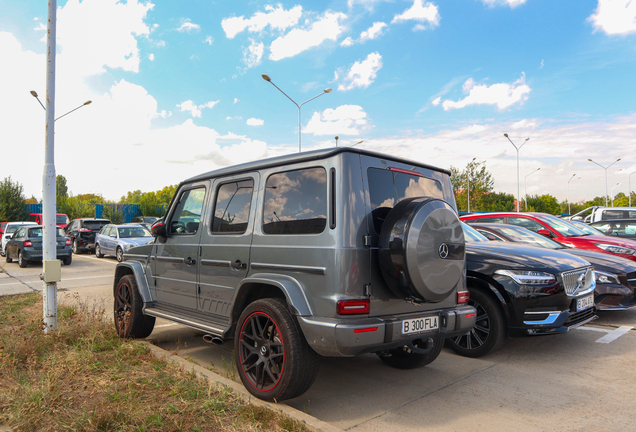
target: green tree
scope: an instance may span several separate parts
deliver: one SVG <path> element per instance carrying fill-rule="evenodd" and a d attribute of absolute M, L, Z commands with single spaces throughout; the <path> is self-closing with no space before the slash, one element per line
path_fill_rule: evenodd
<path fill-rule="evenodd" d="M 67 198 L 68 198 L 68 192 L 67 181 L 65 177 L 61 175 L 57 175 L 56 178 L 56 195 L 57 201 L 58 203 L 62 201 Z"/>
<path fill-rule="evenodd" d="M 494 193 L 485 194 L 482 198 L 479 210 L 484 211 L 514 211 L 516 208 L 515 203 L 515 199 L 514 195 L 505 193 L 500 193 L 492 192 Z"/>
<path fill-rule="evenodd" d="M 556 198 L 549 194 L 545 194 L 540 196 L 536 195 L 532 195 L 527 198 L 528 211 L 533 211 L 557 215 L 561 214 L 561 207 Z"/>
<path fill-rule="evenodd" d="M 104 205 L 102 214 L 104 219 L 108 219 L 114 224 L 122 224 L 124 221 L 123 210 L 119 208 L 119 205 Z"/>
<path fill-rule="evenodd" d="M 171 203 L 172 198 L 176 192 L 178 185 L 177 184 L 173 185 L 167 186 L 162 189 L 156 193 L 158 201 L 159 201 L 160 205 L 167 205 Z"/>
<path fill-rule="evenodd" d="M 9 176 L 0 183 L 0 221 L 25 221 L 28 217 L 28 213 L 25 204 L 26 199 L 24 193 L 23 186 L 18 182 L 13 182 Z"/>
<path fill-rule="evenodd" d="M 483 210 L 483 201 L 486 194 L 492 193 L 494 186 L 494 180 L 491 173 L 487 169 L 485 165 L 485 161 L 476 161 L 474 160 L 467 164 L 466 168 L 460 172 L 458 169 L 451 166 L 451 183 L 455 193 L 455 197 L 459 210 L 467 210 L 468 206 L 468 199 L 470 194 L 470 210 Z"/>
<path fill-rule="evenodd" d="M 129 191 L 126 196 L 122 196 L 120 200 L 120 203 L 127 204 L 138 204 L 141 199 L 143 193 L 139 190 L 134 190 L 136 191 Z"/>
<path fill-rule="evenodd" d="M 66 214 L 71 220 L 76 218 L 85 217 L 94 217 L 95 213 L 95 206 L 89 203 L 84 202 L 77 197 L 71 195 L 69 197 L 58 203 L 58 212 Z"/>

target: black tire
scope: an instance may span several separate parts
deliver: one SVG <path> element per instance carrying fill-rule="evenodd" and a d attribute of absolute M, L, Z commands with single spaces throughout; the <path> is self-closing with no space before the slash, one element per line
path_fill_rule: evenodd
<path fill-rule="evenodd" d="M 104 256 L 104 255 L 101 251 L 99 244 L 96 244 L 95 249 L 95 254 L 97 258 L 103 258 Z"/>
<path fill-rule="evenodd" d="M 241 315 L 237 324 L 234 342 L 236 366 L 243 384 L 251 394 L 261 399 L 271 401 L 281 401 L 299 396 L 310 388 L 317 376 L 319 356 L 307 343 L 295 317 L 291 315 L 287 306 L 283 301 L 273 298 L 256 300 L 246 308 Z"/>
<path fill-rule="evenodd" d="M 72 255 L 67 256 L 69 257 L 63 259 L 62 261 L 64 265 L 69 266 L 67 265 L 71 265 L 72 261 Z"/>
<path fill-rule="evenodd" d="M 72 247 L 72 253 L 77 254 L 81 254 L 82 252 L 80 248 L 79 244 L 77 240 L 73 240 Z"/>
<path fill-rule="evenodd" d="M 25 268 L 29 265 L 28 264 L 29 261 L 23 257 L 23 255 L 21 251 L 18 251 L 18 263 L 19 267 L 24 268 Z"/>
<path fill-rule="evenodd" d="M 390 351 L 391 356 L 381 355 L 380 358 L 385 364 L 398 369 L 413 369 L 425 366 L 431 363 L 440 355 L 444 342 L 443 340 L 435 340 L 432 350 L 427 354 L 414 353 L 408 346 L 401 347 Z"/>
<path fill-rule="evenodd" d="M 502 346 L 506 338 L 506 325 L 504 316 L 500 305 L 494 296 L 474 288 L 469 288 L 470 296 L 469 305 L 475 307 L 477 311 L 475 327 L 469 332 L 463 335 L 453 338 L 447 339 L 448 346 L 459 355 L 475 358 L 480 357 L 497 350 Z"/>
<path fill-rule="evenodd" d="M 122 251 L 121 247 L 117 247 L 116 252 L 116 258 L 118 262 L 122 262 L 124 260 L 123 253 L 123 249 Z"/>
<path fill-rule="evenodd" d="M 114 307 L 114 317 L 115 325 L 118 335 L 123 338 L 145 338 L 151 334 L 153 330 L 155 322 L 155 317 L 142 314 L 143 301 L 139 292 L 135 278 L 131 275 L 126 275 L 119 279 L 115 292 Z"/>

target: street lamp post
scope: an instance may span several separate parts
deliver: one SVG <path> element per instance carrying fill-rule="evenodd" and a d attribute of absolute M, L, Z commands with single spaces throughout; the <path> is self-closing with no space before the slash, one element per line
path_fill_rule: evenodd
<path fill-rule="evenodd" d="M 621 160 L 621 157 L 606 167 L 603 166 L 599 164 L 591 159 L 587 160 L 599 166 L 605 170 L 605 205 L 607 208 L 608 201 L 607 203 L 608 189 L 607 170 L 610 167 L 617 162 Z"/>
<path fill-rule="evenodd" d="M 504 133 L 504 135 L 510 142 L 515 148 L 517 153 L 517 184 L 518 188 L 517 199 L 517 212 L 519 212 L 520 190 L 519 166 L 519 152 L 520 148 L 531 138 L 526 138 L 524 142 L 518 147 L 515 145 L 509 137 L 507 133 Z"/>
<path fill-rule="evenodd" d="M 266 74 L 262 74 L 262 78 L 266 81 L 270 83 L 275 87 L 297 106 L 298 110 L 298 125 L 299 153 L 301 150 L 301 107 L 305 104 L 314 99 L 327 93 L 329 93 L 333 90 L 331 88 L 327 88 L 320 94 L 304 102 L 299 105 L 284 92 L 277 86 L 272 82 L 270 77 Z"/>
<path fill-rule="evenodd" d="M 354 144 L 353 144 L 350 146 L 348 147 L 353 147 L 355 146 L 363 143 L 363 140 L 359 141 Z"/>
<path fill-rule="evenodd" d="M 90 100 L 88 100 L 81 105 L 66 113 L 54 119 L 56 120 L 53 121 L 56 121 L 65 116 L 75 111 L 84 106 L 91 104 L 93 102 Z M 40 104 L 46 112 L 46 109 L 42 103 L 39 99 L 37 92 L 32 90 L 30 93 L 33 97 L 35 97 Z"/>
<path fill-rule="evenodd" d="M 336 146 L 337 148 L 338 146 L 338 142 L 339 136 L 335 136 Z"/>
<path fill-rule="evenodd" d="M 467 213 L 470 213 L 470 164 L 471 164 L 476 160 L 476 156 L 475 159 L 474 157 L 469 165 L 469 167 L 466 178 L 467 178 Z"/>
<path fill-rule="evenodd" d="M 614 196 L 613 192 L 614 188 L 615 188 L 621 184 L 620 182 L 617 182 L 616 185 L 611 188 L 611 193 L 610 193 L 612 198 L 611 199 L 611 207 L 613 207 Z"/>
<path fill-rule="evenodd" d="M 569 196 L 569 185 L 576 175 L 577 174 L 573 174 L 573 176 L 568 180 L 567 185 L 568 186 L 567 191 L 568 212 L 569 215 L 571 215 L 571 210 Z M 577 179 L 581 179 L 580 175 Z"/>
<path fill-rule="evenodd" d="M 541 169 L 542 168 L 537 168 L 537 169 L 533 171 L 524 177 L 524 187 L 525 203 L 525 207 L 524 211 L 527 211 L 527 177 L 535 173 Z"/>

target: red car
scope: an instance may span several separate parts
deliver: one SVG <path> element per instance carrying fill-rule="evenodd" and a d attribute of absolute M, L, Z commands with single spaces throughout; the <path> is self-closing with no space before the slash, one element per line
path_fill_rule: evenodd
<path fill-rule="evenodd" d="M 1 240 L 3 235 L 4 235 L 5 226 L 6 226 L 8 222 L 0 222 L 0 240 Z"/>
<path fill-rule="evenodd" d="M 66 214 L 62 214 L 56 213 L 56 226 L 60 228 L 64 228 L 69 224 L 69 219 Z M 43 225 L 43 217 L 42 213 L 33 213 L 29 215 L 29 221 L 34 222 L 39 225 Z"/>
<path fill-rule="evenodd" d="M 551 215 L 543 213 L 498 213 L 476 214 L 462 216 L 460 219 L 468 223 L 502 223 L 520 226 L 552 239 L 566 246 L 611 254 L 636 261 L 636 241 L 600 235 L 591 235 L 581 230 L 568 222 Z"/>

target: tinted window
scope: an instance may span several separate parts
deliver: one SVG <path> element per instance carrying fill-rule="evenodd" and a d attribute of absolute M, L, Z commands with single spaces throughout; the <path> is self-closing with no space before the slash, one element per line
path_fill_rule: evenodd
<path fill-rule="evenodd" d="M 595 223 L 593 227 L 605 234 L 610 227 L 611 223 L 609 222 L 605 222 L 597 224 L 596 225 Z"/>
<path fill-rule="evenodd" d="M 263 231 L 267 234 L 317 234 L 323 232 L 326 226 L 327 202 L 327 175 L 324 168 L 312 168 L 271 175 L 268 179 L 266 185 L 263 216 Z"/>
<path fill-rule="evenodd" d="M 83 222 L 84 227 L 93 231 L 99 230 L 100 229 L 105 225 L 109 223 L 108 221 L 104 220 L 89 220 Z"/>
<path fill-rule="evenodd" d="M 205 192 L 204 188 L 185 190 L 181 195 L 171 219 L 169 226 L 169 232 L 172 234 L 192 234 L 198 231 Z"/>
<path fill-rule="evenodd" d="M 68 218 L 66 215 L 62 214 L 58 214 L 57 216 L 56 214 L 56 224 L 68 224 L 69 219 Z"/>
<path fill-rule="evenodd" d="M 605 220 L 610 219 L 619 219 L 623 218 L 623 211 L 621 210 L 603 210 L 601 219 Z"/>
<path fill-rule="evenodd" d="M 19 225 L 9 225 L 6 230 L 5 232 L 8 233 L 14 233 L 19 227 Z"/>
<path fill-rule="evenodd" d="M 31 238 L 39 238 L 43 236 L 43 233 L 42 228 L 38 227 L 39 228 L 32 228 L 28 230 L 28 237 Z"/>
<path fill-rule="evenodd" d="M 462 222 L 462 226 L 466 242 L 470 243 L 475 242 L 488 242 L 489 240 L 472 227 Z"/>
<path fill-rule="evenodd" d="M 477 218 L 464 221 L 468 223 L 470 224 L 477 223 L 504 223 L 505 217 L 486 217 L 484 218 Z"/>
<path fill-rule="evenodd" d="M 373 222 L 376 232 L 380 233 L 382 225 L 387 214 L 397 203 L 406 198 L 427 196 L 425 197 L 444 198 L 441 184 L 437 181 L 421 176 L 377 168 L 368 168 L 368 172 L 369 189 Z"/>
<path fill-rule="evenodd" d="M 628 211 L 628 216 L 626 217 L 631 218 L 636 218 L 636 211 L 630 211 L 632 210 Z"/>
<path fill-rule="evenodd" d="M 504 241 L 503 239 L 496 235 L 488 231 L 486 231 L 481 229 L 477 229 L 477 231 L 489 240 L 494 241 Z"/>
<path fill-rule="evenodd" d="M 222 184 L 218 189 L 214 210 L 214 218 L 212 228 L 212 232 L 224 232 L 243 233 L 247 229 L 254 183 L 252 179 L 239 181 Z"/>
<path fill-rule="evenodd" d="M 527 218 L 517 217 L 509 217 L 509 224 L 513 225 L 520 226 L 529 230 L 536 232 L 541 229 L 546 229 L 543 225 L 533 220 Z"/>

